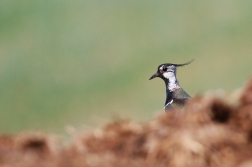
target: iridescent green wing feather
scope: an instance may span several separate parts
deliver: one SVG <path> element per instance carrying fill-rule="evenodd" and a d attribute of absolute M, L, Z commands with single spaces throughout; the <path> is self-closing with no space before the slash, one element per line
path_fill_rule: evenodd
<path fill-rule="evenodd" d="M 168 110 L 174 109 L 176 110 L 176 109 L 180 110 L 183 109 L 187 102 L 190 98 L 190 96 L 181 88 L 178 89 L 173 91 L 172 97 L 170 101 L 169 101 L 165 107 L 166 112 Z"/>

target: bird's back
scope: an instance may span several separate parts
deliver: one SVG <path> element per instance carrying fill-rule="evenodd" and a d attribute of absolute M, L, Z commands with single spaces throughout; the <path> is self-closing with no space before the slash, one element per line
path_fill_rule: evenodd
<path fill-rule="evenodd" d="M 190 97 L 182 88 L 178 88 L 178 89 L 172 91 L 168 94 L 165 107 L 165 111 L 168 111 L 174 109 L 179 109 L 179 110 L 183 109 L 187 102 L 190 98 Z"/>

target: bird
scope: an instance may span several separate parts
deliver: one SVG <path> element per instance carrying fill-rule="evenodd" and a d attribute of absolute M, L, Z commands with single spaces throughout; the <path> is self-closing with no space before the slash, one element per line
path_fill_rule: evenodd
<path fill-rule="evenodd" d="M 156 73 L 149 78 L 149 80 L 151 80 L 157 77 L 161 78 L 165 82 L 166 90 L 166 99 L 164 107 L 165 112 L 171 111 L 174 110 L 179 110 L 179 111 L 183 110 L 184 107 L 188 101 L 191 97 L 183 89 L 180 85 L 178 80 L 176 76 L 176 73 L 177 67 L 181 67 L 189 64 L 193 62 L 194 60 L 193 58 L 191 61 L 181 64 L 179 64 L 165 63 L 158 66 L 157 71 Z"/>

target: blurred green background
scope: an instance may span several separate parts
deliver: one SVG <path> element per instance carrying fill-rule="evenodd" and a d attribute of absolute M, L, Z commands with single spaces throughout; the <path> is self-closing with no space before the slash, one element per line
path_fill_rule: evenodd
<path fill-rule="evenodd" d="M 159 79 L 148 81 L 149 77 L 156 71 L 158 65 L 162 63 L 184 63 L 194 58 L 195 60 L 191 65 L 179 68 L 177 73 L 181 86 L 191 95 L 221 88 L 231 91 L 244 85 L 251 74 L 252 60 L 252 1 L 216 1 L 199 1 L 175 0 L 171 1 L 135 0 L 43 0 L 0 0 L 0 132 L 16 133 L 22 130 L 41 130 L 49 132 L 64 132 L 67 125 L 72 125 L 77 128 L 83 125 L 94 126 L 100 126 L 116 116 L 123 117 L 129 117 L 138 121 L 145 121 L 153 117 L 155 113 L 162 112 L 165 99 L 165 87 L 163 81 Z"/>

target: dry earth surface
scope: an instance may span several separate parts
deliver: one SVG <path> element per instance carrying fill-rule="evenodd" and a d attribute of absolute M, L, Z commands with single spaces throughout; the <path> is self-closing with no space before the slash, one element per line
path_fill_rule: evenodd
<path fill-rule="evenodd" d="M 148 122 L 142 123 L 134 122 L 130 120 L 119 120 L 87 133 L 81 132 L 73 136 L 70 142 L 66 144 L 53 135 L 36 132 L 25 132 L 15 135 L 2 134 L 0 137 L 0 166 L 7 167 L 92 167 L 107 166 L 126 167 L 130 166 L 135 167 L 165 166 L 182 167 L 247 167 L 252 166 L 252 78 L 241 92 L 227 95 L 224 93 L 210 93 L 203 96 L 195 96 L 188 104 L 184 112 L 180 112 L 174 111 L 167 114 L 163 113 Z"/>

